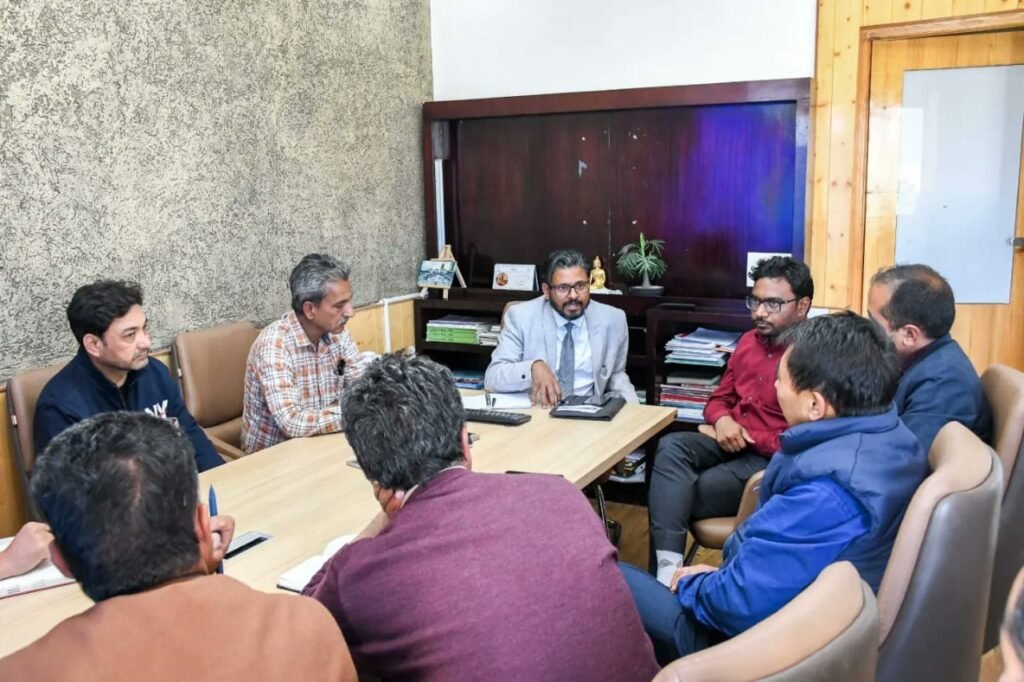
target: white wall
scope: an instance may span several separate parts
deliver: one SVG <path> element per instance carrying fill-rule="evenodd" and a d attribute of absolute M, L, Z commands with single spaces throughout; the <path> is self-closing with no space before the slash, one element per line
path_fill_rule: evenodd
<path fill-rule="evenodd" d="M 459 99 L 752 80 L 813 77 L 816 23 L 816 0 L 430 0 L 434 100 Z"/>

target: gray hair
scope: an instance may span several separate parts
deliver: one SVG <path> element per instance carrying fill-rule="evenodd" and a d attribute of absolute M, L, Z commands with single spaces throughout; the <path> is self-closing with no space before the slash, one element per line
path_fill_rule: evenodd
<path fill-rule="evenodd" d="M 347 264 L 327 254 L 308 254 L 295 266 L 290 275 L 290 287 L 292 298 L 292 307 L 296 314 L 302 315 L 304 302 L 310 302 L 317 306 L 326 294 L 326 284 L 331 281 L 349 281 L 350 270 Z"/>
<path fill-rule="evenodd" d="M 460 395 L 449 370 L 424 356 L 408 357 L 390 353 L 375 361 L 343 392 L 342 407 L 346 436 L 366 477 L 387 489 L 408 490 L 427 481 L 443 469 L 462 462 L 461 436 L 465 415 Z"/>
<path fill-rule="evenodd" d="M 543 282 L 550 285 L 553 275 L 556 270 L 573 268 L 582 268 L 589 277 L 590 271 L 590 265 L 586 260 L 581 252 L 575 249 L 556 250 L 550 254 L 545 262 L 542 272 L 544 278 Z"/>

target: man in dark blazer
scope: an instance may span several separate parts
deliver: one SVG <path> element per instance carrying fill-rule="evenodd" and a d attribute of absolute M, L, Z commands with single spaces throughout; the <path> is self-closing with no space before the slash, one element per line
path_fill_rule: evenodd
<path fill-rule="evenodd" d="M 940 428 L 950 421 L 959 421 L 988 443 L 991 433 L 991 413 L 976 371 L 967 356 L 949 333 L 955 318 L 954 294 L 948 282 L 931 267 L 921 264 L 893 266 L 879 271 L 872 279 L 868 300 L 868 315 L 884 329 L 894 344 L 903 364 L 903 372 L 894 402 L 902 420 L 918 438 L 927 453 Z"/>

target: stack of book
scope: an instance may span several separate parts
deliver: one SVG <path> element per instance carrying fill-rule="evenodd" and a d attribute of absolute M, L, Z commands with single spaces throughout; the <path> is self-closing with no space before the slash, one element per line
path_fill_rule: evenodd
<path fill-rule="evenodd" d="M 473 370 L 452 370 L 457 388 L 464 389 L 473 389 L 482 390 L 484 387 L 484 372 Z"/>
<path fill-rule="evenodd" d="M 667 358 L 665 363 L 705 366 L 710 367 L 723 367 L 726 362 L 726 355 L 734 350 L 741 333 L 698 328 L 697 330 L 688 334 L 679 334 L 675 336 L 666 343 Z"/>
<path fill-rule="evenodd" d="M 498 343 L 498 340 L 501 329 L 500 323 L 492 324 L 487 330 L 479 331 L 478 334 L 478 340 L 480 345 L 497 347 Z"/>
<path fill-rule="evenodd" d="M 721 371 L 714 368 L 694 367 L 690 369 L 672 372 L 666 377 L 666 382 L 660 386 L 660 405 L 677 408 L 677 420 L 703 424 L 703 413 L 709 398 L 717 387 L 721 378 Z"/>
<path fill-rule="evenodd" d="M 441 318 L 427 322 L 426 341 L 431 342 L 477 345 L 481 344 L 480 336 L 482 332 L 486 336 L 499 322 L 494 319 L 454 315 L 447 315 Z"/>

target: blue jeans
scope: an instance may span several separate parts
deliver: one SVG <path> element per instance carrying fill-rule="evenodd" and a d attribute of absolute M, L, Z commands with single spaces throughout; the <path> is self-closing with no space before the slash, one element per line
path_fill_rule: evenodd
<path fill-rule="evenodd" d="M 664 666 L 676 659 L 709 647 L 726 639 L 724 635 L 701 624 L 679 604 L 677 596 L 648 573 L 631 565 L 619 562 L 619 566 L 635 601 L 644 627 L 654 646 L 655 654 L 660 665 Z"/>

